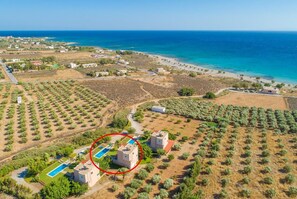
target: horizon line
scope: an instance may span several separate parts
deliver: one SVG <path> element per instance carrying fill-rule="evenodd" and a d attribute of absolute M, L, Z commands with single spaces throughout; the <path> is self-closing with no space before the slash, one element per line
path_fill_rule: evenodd
<path fill-rule="evenodd" d="M 49 32 L 52 31 L 128 31 L 165 31 L 171 31 L 190 32 L 229 32 L 297 32 L 297 30 L 240 30 L 236 29 L 232 30 L 233 29 L 225 30 L 206 30 L 208 29 L 194 30 L 189 29 L 181 30 L 169 29 L 165 30 L 159 29 L 146 30 L 128 29 L 119 29 L 115 30 L 111 29 L 112 30 L 105 29 L 107 30 L 91 29 L 85 29 L 81 30 L 77 29 L 65 30 L 60 29 L 56 30 L 41 30 L 43 29 L 39 30 L 35 29 L 33 30 L 0 30 L 0 32 L 7 32 L 12 31 L 19 32 L 24 31 L 22 32 L 28 31 L 26 32 L 43 31 Z"/>

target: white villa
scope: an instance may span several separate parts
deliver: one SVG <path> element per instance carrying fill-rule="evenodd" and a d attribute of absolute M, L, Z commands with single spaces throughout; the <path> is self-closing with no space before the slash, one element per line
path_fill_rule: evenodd
<path fill-rule="evenodd" d="M 94 166 L 92 162 L 89 159 L 87 162 L 83 162 L 78 165 L 74 168 L 74 180 L 77 182 L 88 184 L 89 188 L 90 187 L 94 186 L 100 178 L 100 170 Z M 97 166 L 99 167 L 99 163 Z"/>
<path fill-rule="evenodd" d="M 263 87 L 263 90 L 262 88 L 261 93 L 268 94 L 279 94 L 279 89 L 272 87 Z"/>
<path fill-rule="evenodd" d="M 157 131 L 159 132 L 154 132 L 151 137 L 150 144 L 151 147 L 153 151 L 157 151 L 159 149 L 165 149 L 165 148 L 168 144 L 169 139 L 168 136 L 168 132 L 162 131 Z"/>
<path fill-rule="evenodd" d="M 114 163 L 128 168 L 130 169 L 134 167 L 137 163 L 139 159 L 138 154 L 138 146 L 135 144 L 126 144 L 128 145 L 122 146 L 118 149 L 117 157 L 114 159 L 113 160 Z"/>
<path fill-rule="evenodd" d="M 84 68 L 88 68 L 97 67 L 98 66 L 97 63 L 89 63 L 85 64 L 82 64 L 83 69 Z"/>
<path fill-rule="evenodd" d="M 70 63 L 68 66 L 68 67 L 74 69 L 72 68 L 77 68 L 79 66 L 75 63 Z"/>

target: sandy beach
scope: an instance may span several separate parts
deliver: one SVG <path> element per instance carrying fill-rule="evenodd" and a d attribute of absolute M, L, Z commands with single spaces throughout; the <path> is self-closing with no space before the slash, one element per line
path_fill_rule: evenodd
<path fill-rule="evenodd" d="M 272 84 L 273 86 L 277 85 L 275 84 L 284 83 L 275 81 L 273 84 L 272 83 L 272 80 L 266 79 L 262 77 L 251 76 L 242 74 L 238 74 L 225 71 L 212 69 L 204 67 L 198 65 L 190 64 L 182 62 L 175 58 L 171 58 L 159 55 L 153 55 L 149 54 L 147 55 L 151 57 L 156 60 L 155 61 L 161 65 L 166 66 L 172 67 L 181 70 L 190 71 L 194 72 L 198 72 L 202 74 L 217 77 L 233 78 L 248 81 L 258 83 L 256 82 L 267 83 Z M 286 84 L 286 87 L 294 88 L 294 85 Z"/>

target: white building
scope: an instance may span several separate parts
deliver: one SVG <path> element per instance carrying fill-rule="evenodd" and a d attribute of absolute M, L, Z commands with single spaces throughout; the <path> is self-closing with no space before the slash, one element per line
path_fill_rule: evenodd
<path fill-rule="evenodd" d="M 166 108 L 164 107 L 158 106 L 154 106 L 150 109 L 154 112 L 165 113 L 166 112 Z"/>
<path fill-rule="evenodd" d="M 84 68 L 88 68 L 97 67 L 98 66 L 97 63 L 89 63 L 85 64 L 82 64 L 83 69 Z"/>
<path fill-rule="evenodd" d="M 23 97 L 19 96 L 17 98 L 17 103 L 20 104 L 22 103 L 22 98 Z"/>
<path fill-rule="evenodd" d="M 272 87 L 263 87 L 263 90 L 262 88 L 261 93 L 268 94 L 279 94 L 279 89 Z"/>
<path fill-rule="evenodd" d="M 79 66 L 75 63 L 71 63 L 67 66 L 70 68 L 77 68 Z"/>
<path fill-rule="evenodd" d="M 117 157 L 114 159 L 113 160 L 114 163 L 128 168 L 130 169 L 134 167 L 137 163 L 139 159 L 138 158 L 138 146 L 135 144 L 128 144 L 125 146 L 121 146 L 118 150 Z"/>
<path fill-rule="evenodd" d="M 116 74 L 119 76 L 124 75 L 125 75 L 129 72 L 126 70 L 118 70 Z"/>
<path fill-rule="evenodd" d="M 93 164 L 89 159 L 87 162 L 83 162 L 78 165 L 74 168 L 74 180 L 81 183 L 88 184 L 89 187 L 91 187 L 95 185 L 100 178 L 100 170 L 96 167 Z M 99 164 L 96 165 L 99 167 Z"/>
<path fill-rule="evenodd" d="M 109 72 L 108 72 L 102 71 L 104 72 L 96 72 L 96 77 L 109 76 Z"/>

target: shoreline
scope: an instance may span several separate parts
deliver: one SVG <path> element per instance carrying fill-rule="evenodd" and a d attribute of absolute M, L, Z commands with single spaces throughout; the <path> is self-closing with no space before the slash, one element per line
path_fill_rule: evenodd
<path fill-rule="evenodd" d="M 283 82 L 275 80 L 274 81 L 274 83 L 272 83 L 273 80 L 265 78 L 260 76 L 253 76 L 245 74 L 244 73 L 240 74 L 235 73 L 222 70 L 214 69 L 194 64 L 192 64 L 181 61 L 177 58 L 166 57 L 166 56 L 148 53 L 141 52 L 137 51 L 133 51 L 135 52 L 147 55 L 152 58 L 161 66 L 167 66 L 178 69 L 179 70 L 183 70 L 191 72 L 198 72 L 202 74 L 211 76 L 215 77 L 228 78 L 232 78 L 241 80 L 245 81 L 249 81 L 255 83 L 268 83 L 272 85 L 270 86 L 274 86 L 278 84 L 284 83 L 286 87 L 291 88 L 295 88 L 293 87 L 297 84 L 287 82 Z M 261 78 L 257 80 L 257 77 Z"/>
<path fill-rule="evenodd" d="M 207 75 L 215 77 L 228 78 L 232 78 L 240 80 L 247 81 L 255 83 L 263 83 L 263 84 L 267 83 L 273 86 L 284 83 L 286 88 L 293 88 L 297 86 L 297 82 L 288 82 L 285 80 L 279 80 L 269 79 L 264 77 L 260 75 L 255 75 L 247 74 L 243 72 L 242 73 L 230 72 L 223 69 L 222 70 L 218 69 L 213 69 L 213 68 L 185 62 L 178 59 L 180 58 L 168 57 L 163 55 L 146 52 L 141 51 L 129 50 L 137 53 L 147 55 L 155 61 L 161 66 L 165 66 L 174 68 L 178 70 L 182 70 L 192 72 L 198 72 L 204 75 Z M 69 46 L 87 46 L 85 45 L 81 45 L 77 42 L 72 42 L 60 41 L 54 37 L 22 37 L 25 38 L 34 38 L 43 39 L 54 42 L 63 43 Z M 96 49 L 105 49 L 109 50 L 116 51 L 115 49 L 108 48 L 100 46 L 89 46 L 87 47 L 92 47 Z M 15 37 L 18 38 L 23 38 L 21 37 Z M 271 82 L 274 81 L 274 83 Z"/>

